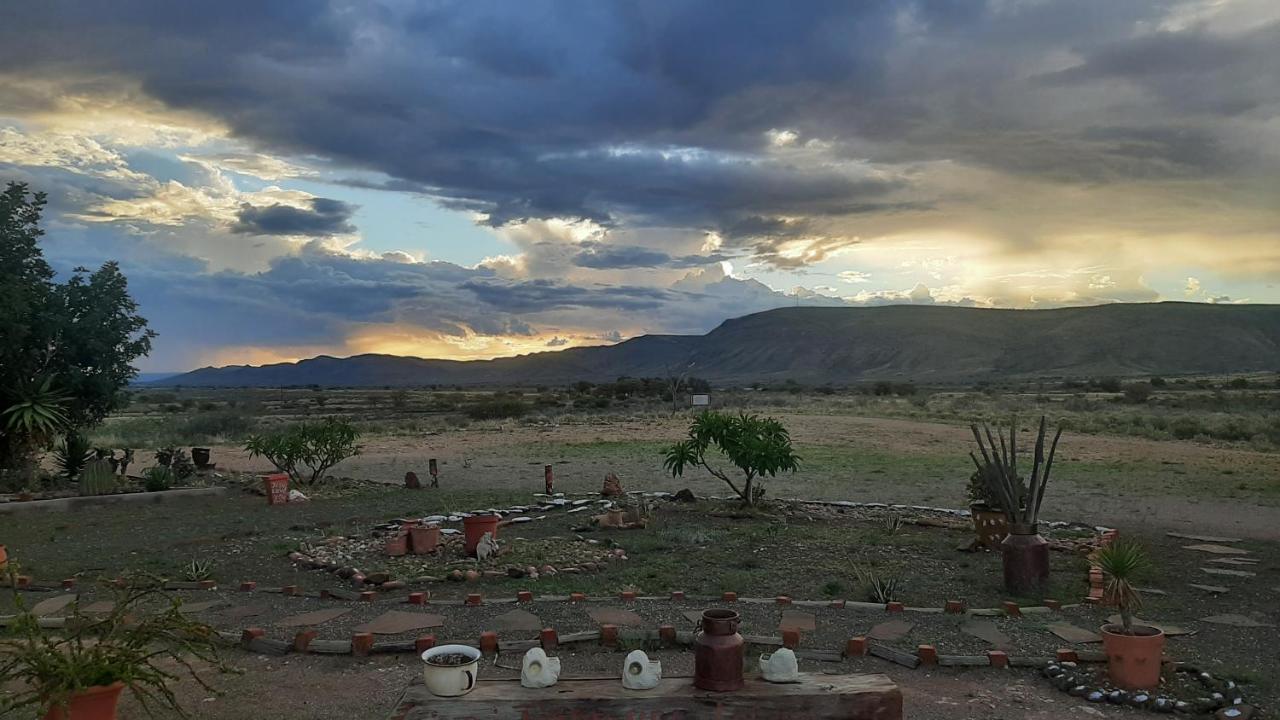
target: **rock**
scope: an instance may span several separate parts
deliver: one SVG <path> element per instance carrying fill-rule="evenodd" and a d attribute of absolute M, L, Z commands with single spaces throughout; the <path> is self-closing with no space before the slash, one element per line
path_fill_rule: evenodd
<path fill-rule="evenodd" d="M 448 580 L 457 582 L 464 580 L 464 575 L 461 570 L 455 569 L 450 572 L 447 577 Z"/>
<path fill-rule="evenodd" d="M 415 472 L 409 471 L 405 473 L 404 480 L 404 487 L 410 489 L 419 489 L 421 486 L 419 479 Z"/>
<path fill-rule="evenodd" d="M 544 565 L 538 570 L 542 575 L 546 575 L 550 576 L 558 574 L 556 570 L 553 566 L 549 565 Z"/>
<path fill-rule="evenodd" d="M 617 497 L 623 495 L 623 489 L 620 481 L 615 473 L 610 472 L 605 477 L 601 493 L 602 497 Z"/>
<path fill-rule="evenodd" d="M 365 583 L 376 585 L 381 585 L 391 580 L 391 575 L 384 571 L 371 573 L 365 577 Z"/>
<path fill-rule="evenodd" d="M 672 498 L 675 502 L 693 503 L 698 500 L 692 491 L 687 488 L 676 493 Z"/>
<path fill-rule="evenodd" d="M 381 584 L 381 590 L 386 591 L 396 590 L 405 588 L 408 584 L 406 582 L 399 580 L 390 580 Z"/>
<path fill-rule="evenodd" d="M 1093 690 L 1088 693 L 1086 697 L 1086 701 L 1097 703 L 1101 702 L 1107 697 L 1099 690 Z"/>
<path fill-rule="evenodd" d="M 467 582 L 476 582 L 480 579 L 481 575 L 480 573 L 474 570 L 466 570 L 463 576 Z"/>

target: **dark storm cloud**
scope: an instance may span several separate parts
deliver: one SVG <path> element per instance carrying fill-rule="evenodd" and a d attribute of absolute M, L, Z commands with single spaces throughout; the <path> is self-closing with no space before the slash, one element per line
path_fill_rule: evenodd
<path fill-rule="evenodd" d="M 665 252 L 643 247 L 610 245 L 592 242 L 582 244 L 586 247 L 572 257 L 573 264 L 580 267 L 596 269 L 672 268 L 676 269 L 696 267 L 731 259 L 730 256 L 720 254 L 673 256 Z"/>
<path fill-rule="evenodd" d="M 665 289 L 635 286 L 581 287 L 549 280 L 509 281 L 490 280 L 465 282 L 462 287 L 474 294 L 480 301 L 508 312 L 527 313 L 569 308 L 602 308 L 631 311 L 654 310 L 671 298 Z"/>
<path fill-rule="evenodd" d="M 231 228 L 235 233 L 266 235 L 300 235 L 314 237 L 325 237 L 340 234 L 354 233 L 357 228 L 349 221 L 357 207 L 348 203 L 326 198 L 311 198 L 309 210 L 281 204 L 259 207 L 246 203 L 242 204 L 237 214 L 237 220 Z"/>

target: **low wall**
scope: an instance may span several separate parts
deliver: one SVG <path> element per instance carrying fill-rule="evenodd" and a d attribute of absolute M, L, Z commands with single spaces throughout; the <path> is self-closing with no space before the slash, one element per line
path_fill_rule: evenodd
<path fill-rule="evenodd" d="M 224 487 L 208 487 L 206 488 L 183 488 L 164 491 L 130 493 L 94 496 L 78 496 L 40 500 L 0 503 L 0 515 L 45 511 L 59 512 L 72 511 L 113 504 L 143 504 L 162 503 L 181 499 L 223 496 L 228 490 Z"/>

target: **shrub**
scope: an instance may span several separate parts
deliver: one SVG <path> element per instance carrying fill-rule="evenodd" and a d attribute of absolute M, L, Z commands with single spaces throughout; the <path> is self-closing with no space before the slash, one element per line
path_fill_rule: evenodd
<path fill-rule="evenodd" d="M 357 442 L 360 433 L 349 421 L 333 418 L 327 418 L 319 423 L 302 423 L 280 430 L 251 437 L 245 448 L 252 457 L 263 456 L 298 484 L 313 485 L 323 477 L 325 472 L 340 462 L 359 453 Z"/>
<path fill-rule="evenodd" d="M 495 398 L 466 407 L 465 414 L 473 420 L 494 420 L 523 417 L 529 410 L 530 406 L 521 400 L 510 398 Z"/>
<path fill-rule="evenodd" d="M 1151 386 L 1143 383 L 1134 383 L 1124 387 L 1124 401 L 1131 404 L 1142 404 L 1147 402 L 1151 395 Z"/>
<path fill-rule="evenodd" d="M 188 418 L 182 425 L 181 432 L 185 437 L 192 438 L 210 437 L 233 438 L 242 437 L 253 431 L 256 425 L 256 421 L 252 416 L 232 410 L 219 410 L 211 412 L 201 413 Z"/>
<path fill-rule="evenodd" d="M 174 478 L 172 470 L 166 467 L 157 465 L 142 471 L 143 484 L 144 488 L 147 492 L 157 492 L 167 490 L 171 488 L 173 484 Z"/>
<path fill-rule="evenodd" d="M 779 472 L 793 472 L 799 468 L 800 459 L 793 451 L 788 431 L 778 420 L 742 413 L 736 416 L 710 411 L 699 414 L 689 428 L 688 438 L 668 449 L 663 466 L 674 476 L 682 476 L 685 466 L 695 466 L 703 468 L 726 483 L 749 506 L 758 504 L 765 490 L 753 486 L 755 480 L 766 475 L 773 477 Z M 741 473 L 741 488 L 726 474 L 706 459 L 708 450 L 719 450 Z"/>

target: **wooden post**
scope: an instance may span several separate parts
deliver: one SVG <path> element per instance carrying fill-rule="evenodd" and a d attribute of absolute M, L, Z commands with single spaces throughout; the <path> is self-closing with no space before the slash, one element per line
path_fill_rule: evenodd
<path fill-rule="evenodd" d="M 552 465 L 548 464 L 544 466 L 545 493 L 549 495 L 554 494 L 554 482 Z"/>
<path fill-rule="evenodd" d="M 438 488 L 439 486 L 438 476 L 439 474 L 437 462 L 436 458 L 429 458 L 429 473 L 432 477 L 431 486 L 433 488 Z"/>

